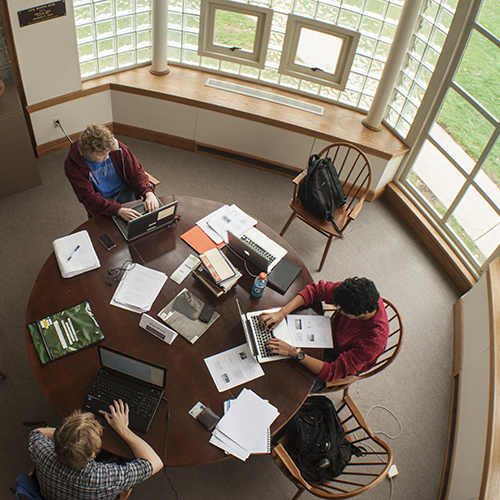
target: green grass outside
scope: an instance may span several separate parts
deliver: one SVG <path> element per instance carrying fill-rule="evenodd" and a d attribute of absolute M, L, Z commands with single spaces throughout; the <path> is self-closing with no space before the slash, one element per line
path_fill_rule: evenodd
<path fill-rule="evenodd" d="M 500 49 L 483 36 L 474 30 L 454 81 L 463 88 L 497 119 L 500 119 Z M 493 126 L 476 111 L 458 94 L 454 91 L 450 90 L 438 117 L 437 121 L 476 162 L 490 138 L 494 130 Z M 496 0 L 484 0 L 479 19 L 479 23 L 494 34 L 500 37 L 500 2 Z M 500 147 L 496 147 L 484 164 L 483 169 L 500 188 Z"/>
<path fill-rule="evenodd" d="M 216 14 L 215 31 L 214 41 L 216 44 L 231 47 L 236 47 L 249 52 L 253 52 L 257 22 L 256 18 L 248 15 L 219 9 Z"/>

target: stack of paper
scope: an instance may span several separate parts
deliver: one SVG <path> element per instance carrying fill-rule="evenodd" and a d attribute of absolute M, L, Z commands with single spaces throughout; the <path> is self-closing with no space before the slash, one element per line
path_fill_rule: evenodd
<path fill-rule="evenodd" d="M 225 205 L 224 206 L 205 217 L 196 223 L 216 244 L 228 241 L 227 236 L 227 230 L 239 237 L 247 230 L 257 224 L 256 220 L 250 217 L 234 205 L 231 206 Z"/>
<path fill-rule="evenodd" d="M 86 272 L 96 268 L 100 267 L 100 263 L 88 233 L 85 229 L 79 232 L 57 239 L 53 243 L 54 251 L 61 274 L 65 278 L 69 278 Z"/>
<path fill-rule="evenodd" d="M 110 303 L 118 307 L 139 313 L 143 313 L 150 310 L 153 303 L 167 280 L 167 276 L 163 273 L 143 266 L 139 264 L 132 263 L 128 265 L 123 277 L 120 282 Z"/>
<path fill-rule="evenodd" d="M 275 407 L 261 398 L 252 391 L 247 389 L 243 389 L 237 398 L 232 402 L 230 407 L 226 414 L 221 418 L 213 432 L 210 442 L 216 446 L 235 456 L 241 460 L 246 460 L 250 454 L 256 452 L 260 447 L 260 443 L 267 438 L 268 429 L 272 422 L 278 417 L 279 413 Z"/>

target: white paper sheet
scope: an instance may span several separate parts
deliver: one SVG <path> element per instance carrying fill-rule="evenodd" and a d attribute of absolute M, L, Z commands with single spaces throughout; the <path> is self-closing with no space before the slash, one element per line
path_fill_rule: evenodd
<path fill-rule="evenodd" d="M 139 264 L 130 264 L 124 274 L 116 290 L 110 303 L 114 305 L 134 312 L 141 313 L 149 311 L 166 281 L 168 277 L 163 273 L 143 266 Z"/>
<path fill-rule="evenodd" d="M 264 375 L 264 371 L 260 365 L 253 357 L 247 344 L 242 345 L 207 358 L 204 360 L 219 392 L 222 392 Z"/>
<path fill-rule="evenodd" d="M 294 347 L 326 348 L 333 348 L 333 340 L 331 330 L 330 318 L 326 316 L 314 315 L 294 315 L 292 314 L 287 316 L 287 325 Z"/>
<path fill-rule="evenodd" d="M 241 236 L 248 229 L 256 225 L 256 220 L 250 217 L 234 205 L 231 206 L 225 205 L 218 209 L 196 223 L 216 244 L 222 243 L 223 241 L 227 243 L 227 229 L 237 236 Z"/>
<path fill-rule="evenodd" d="M 217 425 L 217 436 L 221 433 L 230 440 L 233 441 L 250 453 L 255 449 L 258 442 L 262 435 L 277 417 L 279 413 L 275 407 L 261 398 L 251 390 L 243 389 L 237 398 L 233 401 L 229 410 L 221 419 Z"/>

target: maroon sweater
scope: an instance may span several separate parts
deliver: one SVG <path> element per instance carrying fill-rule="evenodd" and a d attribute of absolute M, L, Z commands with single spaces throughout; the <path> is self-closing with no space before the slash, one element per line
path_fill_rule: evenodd
<path fill-rule="evenodd" d="M 112 200 L 108 200 L 95 191 L 93 183 L 90 177 L 91 170 L 79 151 L 77 140 L 71 146 L 67 157 L 64 164 L 65 172 L 75 192 L 79 201 L 87 208 L 93 212 L 97 212 L 104 215 L 115 215 L 121 207 L 119 203 Z M 116 170 L 127 186 L 133 190 L 137 197 L 142 197 L 149 191 L 154 192 L 154 188 L 143 168 L 129 148 L 117 140 L 118 145 L 118 149 L 110 152 L 109 155 Z"/>
<path fill-rule="evenodd" d="M 382 299 L 379 297 L 377 313 L 368 320 L 350 319 L 338 312 L 332 319 L 333 354 L 336 360 L 331 363 L 325 362 L 323 368 L 318 376 L 323 380 L 330 381 L 353 375 L 369 370 L 375 363 L 386 347 L 389 333 L 389 325 L 385 308 Z M 299 293 L 304 299 L 307 307 L 314 302 L 323 301 L 329 304 L 334 304 L 334 290 L 340 283 L 319 281 L 308 286 Z"/>

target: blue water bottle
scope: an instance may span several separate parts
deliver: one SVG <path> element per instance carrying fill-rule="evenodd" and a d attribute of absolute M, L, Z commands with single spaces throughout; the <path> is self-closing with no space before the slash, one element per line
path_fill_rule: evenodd
<path fill-rule="evenodd" d="M 252 296 L 259 298 L 261 297 L 263 293 L 267 283 L 267 277 L 266 273 L 262 272 L 259 276 L 256 277 L 252 288 L 251 291 Z"/>

